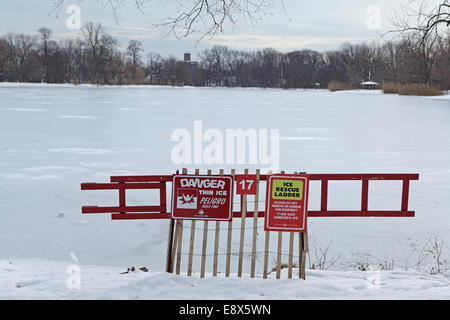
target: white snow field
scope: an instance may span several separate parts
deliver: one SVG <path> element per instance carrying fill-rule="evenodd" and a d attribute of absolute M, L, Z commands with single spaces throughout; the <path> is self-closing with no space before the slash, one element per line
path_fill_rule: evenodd
<path fill-rule="evenodd" d="M 322 90 L 303 90 L 143 87 L 111 87 L 48 85 L 0 84 L 0 299 L 99 299 L 350 299 L 450 299 L 449 273 L 444 269 L 449 260 L 450 226 L 450 96 L 429 98 L 384 95 L 379 91 L 330 92 Z M 181 167 L 207 169 L 256 169 L 255 165 L 175 165 L 171 159 L 171 134 L 175 129 L 185 128 L 193 132 L 194 120 L 202 120 L 204 129 L 280 129 L 280 169 L 288 172 L 305 171 L 312 173 L 420 173 L 420 180 L 411 182 L 410 209 L 416 211 L 416 218 L 309 218 L 310 254 L 308 264 L 316 264 L 323 250 L 329 246 L 327 261 L 341 257 L 326 270 L 307 270 L 307 282 L 296 279 L 262 280 L 262 256 L 258 254 L 257 279 L 213 278 L 202 279 L 164 274 L 168 221 L 111 221 L 110 215 L 81 215 L 81 205 L 116 205 L 119 197 L 115 191 L 80 191 L 81 182 L 108 182 L 111 175 L 171 174 Z M 370 182 L 369 209 L 400 209 L 401 182 Z M 360 182 L 330 182 L 329 209 L 360 209 Z M 151 191 L 129 191 L 127 197 L 129 205 L 152 204 L 159 198 Z M 443 275 L 430 275 L 437 262 L 425 251 L 431 247 L 430 241 L 445 242 L 441 256 Z M 81 270 L 81 290 L 71 290 L 66 284 L 68 278 L 67 267 L 77 264 Z M 319 184 L 312 183 L 310 209 L 319 209 Z M 150 273 L 119 274 L 132 266 L 149 268 Z M 363 272 L 357 269 L 364 265 L 388 270 Z M 233 230 L 233 253 L 239 242 L 239 230 Z M 259 232 L 258 251 L 264 248 L 264 232 Z M 251 230 L 247 231 L 246 253 L 251 249 Z M 250 255 L 244 257 L 244 272 L 249 273 Z M 232 272 L 237 272 L 237 256 L 232 256 Z M 199 272 L 199 260 L 196 255 L 193 272 Z M 219 257 L 219 269 L 223 273 L 224 255 Z M 271 251 L 276 251 L 276 237 L 272 237 Z M 220 251 L 226 247 L 226 238 L 221 238 Z M 183 256 L 182 269 L 185 275 L 187 257 Z M 207 252 L 212 253 L 214 231 Z M 212 268 L 212 257 L 208 256 L 208 273 Z M 286 254 L 288 237 L 284 237 L 283 249 Z M 272 268 L 275 255 L 269 259 Z M 195 238 L 201 239 L 201 229 Z"/>
<path fill-rule="evenodd" d="M 36 259 L 19 259 L 12 261 L 0 261 L 0 299 L 125 299 L 129 300 L 146 299 L 189 300 L 220 300 L 224 299 L 241 300 L 255 300 L 342 299 L 450 299 L 448 278 L 410 271 L 389 271 L 369 272 L 347 271 L 307 271 L 307 281 L 298 279 L 298 269 L 294 269 L 293 279 L 287 279 L 286 269 L 282 270 L 282 280 L 276 280 L 273 272 L 266 280 L 258 278 L 251 280 L 248 276 L 238 279 L 234 273 L 229 279 L 221 275 L 215 278 L 210 275 L 201 280 L 197 273 L 191 278 L 160 272 L 140 272 L 120 274 L 125 270 L 115 267 L 81 265 L 81 288 L 69 290 L 67 286 L 66 262 L 52 262 Z"/>

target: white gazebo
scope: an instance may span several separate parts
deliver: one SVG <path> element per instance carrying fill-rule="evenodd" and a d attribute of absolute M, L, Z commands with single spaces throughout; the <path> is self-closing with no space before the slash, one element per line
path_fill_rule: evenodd
<path fill-rule="evenodd" d="M 379 83 L 372 81 L 366 81 L 361 83 L 361 87 L 364 89 L 376 89 L 379 85 Z"/>

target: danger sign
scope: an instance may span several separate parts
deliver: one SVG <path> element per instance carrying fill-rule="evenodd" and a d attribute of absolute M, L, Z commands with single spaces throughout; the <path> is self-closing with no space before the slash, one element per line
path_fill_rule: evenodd
<path fill-rule="evenodd" d="M 272 175 L 268 177 L 266 197 L 265 231 L 279 231 L 306 232 L 307 220 L 307 207 L 309 179 L 307 175 L 297 175 L 293 176 L 287 175 Z"/>
<path fill-rule="evenodd" d="M 232 206 L 233 180 L 231 176 L 217 176 L 175 175 L 173 179 L 172 202 L 172 215 L 173 219 L 199 220 L 222 221 L 228 221 L 232 219 Z"/>

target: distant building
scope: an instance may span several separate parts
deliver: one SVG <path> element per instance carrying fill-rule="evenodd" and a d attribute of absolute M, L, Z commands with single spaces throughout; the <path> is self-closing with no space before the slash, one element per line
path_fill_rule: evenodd
<path fill-rule="evenodd" d="M 196 69 L 198 66 L 198 62 L 194 61 L 191 60 L 191 53 L 184 53 L 184 63 L 191 69 Z"/>
<path fill-rule="evenodd" d="M 184 58 L 183 63 L 187 72 L 187 74 L 184 81 L 184 85 L 194 86 L 199 84 L 199 73 L 197 69 L 198 69 L 199 63 L 196 61 L 192 61 L 191 58 L 191 53 L 184 53 Z"/>
<path fill-rule="evenodd" d="M 372 81 L 372 73 L 373 72 L 369 71 L 368 76 L 368 81 L 365 81 L 360 84 L 363 90 L 364 89 L 370 90 L 374 89 L 377 89 L 379 87 L 379 83 Z"/>
<path fill-rule="evenodd" d="M 366 81 L 361 83 L 361 87 L 364 89 L 369 89 L 367 90 L 376 89 L 379 85 L 379 83 L 371 81 Z"/>

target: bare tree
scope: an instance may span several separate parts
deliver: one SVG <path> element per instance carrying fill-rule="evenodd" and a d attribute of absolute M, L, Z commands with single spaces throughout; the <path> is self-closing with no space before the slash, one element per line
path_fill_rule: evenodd
<path fill-rule="evenodd" d="M 126 53 L 123 53 L 119 51 L 116 51 L 113 56 L 111 62 L 110 75 L 114 82 L 114 84 L 119 84 L 119 85 L 123 84 L 123 82 L 126 72 Z"/>
<path fill-rule="evenodd" d="M 271 48 L 267 48 L 257 52 L 257 58 L 259 62 L 258 70 L 260 85 L 265 88 L 268 87 L 278 87 L 280 83 L 280 65 L 281 57 L 280 53 L 275 50 Z"/>
<path fill-rule="evenodd" d="M 148 74 L 150 84 L 152 84 L 155 79 L 156 79 L 158 84 L 161 84 L 162 66 L 162 58 L 160 54 L 155 52 L 151 52 L 147 54 L 147 76 Z"/>
<path fill-rule="evenodd" d="M 236 85 L 245 86 L 247 81 L 245 81 L 244 77 L 249 75 L 245 71 L 245 67 L 249 60 L 249 54 L 246 52 L 233 50 L 229 50 L 225 58 L 227 66 L 230 71 L 231 76 L 235 77 L 236 81 Z"/>
<path fill-rule="evenodd" d="M 167 17 L 158 23 L 152 24 L 155 26 L 167 26 L 177 38 L 183 37 L 187 37 L 193 34 L 200 34 L 201 38 L 206 37 L 212 37 L 218 33 L 223 31 L 228 23 L 232 25 L 236 23 L 238 17 L 243 18 L 255 23 L 263 17 L 269 9 L 273 6 L 274 0 L 188 0 L 184 1 L 174 0 L 167 1 L 175 6 L 175 14 Z M 125 4 L 125 0 L 97 0 L 101 3 L 112 10 L 117 20 L 117 10 Z M 138 11 L 145 15 L 145 10 L 152 0 L 134 0 L 133 3 Z M 59 9 L 63 6 L 66 0 L 52 0 L 55 9 Z M 78 0 L 81 4 L 83 0 Z M 284 8 L 283 0 L 280 0 L 283 5 Z"/>
<path fill-rule="evenodd" d="M 200 53 L 201 67 L 205 70 L 206 74 L 207 81 L 206 82 L 208 86 L 222 86 L 225 82 L 226 69 L 227 65 L 226 62 L 226 58 L 228 55 L 228 48 L 224 46 L 218 46 L 216 45 L 210 49 L 206 49 Z"/>
<path fill-rule="evenodd" d="M 25 64 L 30 55 L 35 44 L 35 37 L 30 36 L 22 34 L 17 35 L 13 34 L 7 34 L 4 38 L 4 43 L 6 47 L 6 55 L 9 62 L 13 67 L 19 80 L 19 81 L 26 82 L 25 68 Z"/>
<path fill-rule="evenodd" d="M 163 77 L 165 81 L 173 86 L 178 85 L 185 85 L 183 84 L 190 81 L 189 77 L 188 70 L 186 66 L 183 61 L 178 61 L 174 56 L 170 56 L 166 59 L 164 59 L 162 63 L 163 65 L 162 72 L 163 70 Z"/>
<path fill-rule="evenodd" d="M 178 7 L 176 15 L 168 17 L 162 22 L 156 25 L 161 25 L 170 27 L 173 34 L 177 37 L 187 37 L 193 34 L 200 34 L 204 37 L 210 38 L 223 31 L 227 23 L 234 25 L 238 17 L 250 20 L 254 24 L 263 17 L 265 13 L 273 4 L 273 0 L 190 0 L 188 1 L 175 1 Z"/>
<path fill-rule="evenodd" d="M 396 33 L 411 40 L 414 40 L 419 46 L 424 47 L 428 45 L 430 38 L 435 38 L 444 33 L 449 31 L 450 23 L 450 0 L 409 0 L 403 4 L 401 10 L 394 12 L 393 22 L 395 29 L 388 32 L 389 33 Z"/>
<path fill-rule="evenodd" d="M 113 74 L 115 69 L 114 66 L 115 61 L 115 57 L 118 51 L 117 47 L 118 45 L 117 40 L 111 36 L 107 34 L 103 34 L 100 40 L 99 55 L 99 66 L 98 70 L 101 76 L 102 83 L 106 84 L 110 82 L 110 81 L 115 82 L 116 80 Z"/>
<path fill-rule="evenodd" d="M 68 39 L 63 42 L 62 48 L 67 56 L 66 75 L 66 82 L 69 82 L 77 84 L 81 83 L 83 79 L 81 73 L 81 67 L 84 61 L 83 48 L 83 42 L 79 39 L 74 40 L 72 39 Z"/>
<path fill-rule="evenodd" d="M 40 46 L 42 53 L 43 58 L 44 74 L 44 78 L 46 83 L 50 82 L 49 69 L 49 43 L 52 32 L 51 30 L 45 27 L 43 27 L 38 30 L 40 35 Z"/>
<path fill-rule="evenodd" d="M 127 48 L 127 52 L 126 53 L 130 60 L 132 67 L 132 72 L 133 80 L 136 80 L 136 71 L 138 67 L 142 64 L 142 55 L 143 51 L 141 42 L 136 40 L 130 40 Z"/>
<path fill-rule="evenodd" d="M 437 52 L 435 56 L 434 62 L 434 66 L 432 74 L 432 78 L 433 82 L 438 83 L 442 89 L 446 90 L 450 90 L 450 76 L 449 78 L 450 72 L 450 33 L 448 37 L 440 40 L 437 47 Z"/>
<path fill-rule="evenodd" d="M 110 73 L 115 54 L 117 51 L 117 40 L 106 33 L 104 28 L 100 23 L 96 24 L 89 22 L 83 27 L 83 34 L 87 52 L 86 53 L 88 57 L 90 72 L 90 77 L 97 84 L 101 82 L 106 83 L 108 82 L 108 71 Z"/>
<path fill-rule="evenodd" d="M 318 76 L 319 69 L 322 67 L 323 59 L 323 55 L 316 51 L 308 50 L 301 50 L 288 53 L 285 55 L 282 61 L 282 68 L 284 85 L 288 87 L 299 88 L 311 88 L 315 86 L 315 82 L 319 81 Z"/>
<path fill-rule="evenodd" d="M 104 27 L 100 24 L 96 24 L 89 22 L 84 26 L 83 31 L 83 35 L 86 47 L 88 48 L 88 52 L 90 56 L 89 63 L 90 68 L 90 72 L 97 83 L 98 81 L 98 68 L 100 64 L 99 57 L 100 44 L 102 35 L 104 31 Z"/>

